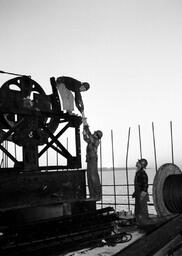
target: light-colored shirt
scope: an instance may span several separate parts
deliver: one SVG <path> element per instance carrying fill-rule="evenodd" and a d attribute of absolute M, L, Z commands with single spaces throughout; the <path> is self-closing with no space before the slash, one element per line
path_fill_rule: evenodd
<path fill-rule="evenodd" d="M 74 109 L 74 97 L 72 93 L 69 89 L 67 89 L 64 83 L 57 83 L 57 87 L 60 95 L 61 97 L 62 102 L 63 110 L 69 111 L 73 111 Z"/>

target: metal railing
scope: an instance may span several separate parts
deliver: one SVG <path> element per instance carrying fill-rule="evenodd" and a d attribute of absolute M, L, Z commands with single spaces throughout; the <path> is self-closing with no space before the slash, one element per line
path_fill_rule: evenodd
<path fill-rule="evenodd" d="M 125 174 L 126 180 L 126 184 L 117 184 L 116 179 L 118 168 L 115 167 L 115 163 L 114 140 L 114 133 L 111 129 L 111 151 L 112 167 L 109 169 L 107 168 L 107 172 L 110 172 L 112 176 L 113 184 L 105 184 L 104 174 L 106 171 L 103 167 L 103 158 L 102 139 L 99 148 L 99 172 L 102 186 L 103 190 L 103 196 L 101 201 L 97 202 L 97 206 L 102 208 L 107 205 L 113 206 L 116 210 L 121 207 L 128 211 L 133 210 L 134 203 L 134 199 L 132 199 L 132 191 L 134 190 L 134 186 L 133 181 L 129 180 L 129 176 L 130 168 L 128 167 L 130 148 L 130 140 L 131 128 L 129 127 L 128 131 L 126 148 L 125 167 L 121 169 Z M 152 121 L 152 135 L 155 170 L 157 172 L 158 164 L 156 142 L 154 124 Z M 171 162 L 174 163 L 174 158 L 173 135 L 173 128 L 172 121 L 170 121 L 170 132 L 171 154 Z M 8 140 L 2 143 L 6 150 L 12 149 L 12 155 L 14 153 L 15 158 L 18 156 L 17 147 L 14 143 L 14 147 L 10 146 Z M 139 155 L 141 158 L 143 154 L 142 149 L 142 137 L 141 128 L 138 124 L 139 146 Z M 6 154 L 2 152 L 1 159 L 1 167 L 9 167 L 9 160 Z M 47 165 L 49 164 L 48 160 L 49 154 L 47 150 L 45 160 Z M 124 187 L 126 188 L 124 193 L 118 192 L 118 188 L 122 188 Z M 56 153 L 56 164 L 58 165 L 59 160 L 58 153 Z M 152 200 L 147 204 L 150 207 L 154 207 Z M 104 192 L 106 188 L 110 188 L 110 192 Z M 153 184 L 151 182 L 149 185 L 150 190 L 151 190 Z M 68 138 L 65 146 L 68 148 Z M 150 192 L 149 195 L 151 199 L 152 199 L 152 193 Z"/>
<path fill-rule="evenodd" d="M 103 153 L 102 146 L 102 142 L 101 140 L 100 147 L 100 167 L 99 169 L 101 180 L 103 191 L 107 187 L 112 188 L 110 189 L 114 192 L 106 193 L 103 192 L 101 201 L 97 202 L 97 206 L 102 208 L 103 207 L 108 205 L 113 206 L 116 211 L 119 207 L 123 207 L 125 210 L 129 211 L 133 210 L 135 204 L 133 198 L 132 200 L 132 196 L 131 189 L 134 190 L 134 184 L 133 184 L 129 181 L 129 177 L 128 158 L 129 154 L 130 138 L 131 129 L 129 126 L 128 133 L 126 151 L 125 173 L 126 175 L 126 184 L 116 184 L 116 172 L 115 165 L 114 142 L 114 134 L 112 129 L 111 132 L 111 138 L 112 160 L 112 168 L 106 170 L 112 172 L 113 180 L 113 184 L 104 184 L 104 181 L 103 174 L 105 171 L 103 167 L 102 155 Z M 157 160 L 157 155 L 156 142 L 154 124 L 152 121 L 152 136 L 154 156 L 155 170 L 157 172 L 158 165 Z M 171 153 L 171 162 L 174 163 L 174 159 L 173 138 L 173 132 L 172 121 L 170 121 L 170 131 Z M 139 154 L 142 159 L 142 141 L 141 130 L 140 125 L 138 125 L 139 145 Z M 149 213 L 151 207 L 153 213 L 154 210 L 155 212 L 154 205 L 152 199 L 152 194 L 151 192 L 149 193 L 150 201 L 148 203 L 149 209 Z M 122 187 L 126 187 L 126 193 L 117 193 L 117 188 L 121 188 Z M 149 183 L 149 190 L 152 190 L 153 183 Z M 109 200 L 109 198 L 111 198 L 114 200 Z"/>

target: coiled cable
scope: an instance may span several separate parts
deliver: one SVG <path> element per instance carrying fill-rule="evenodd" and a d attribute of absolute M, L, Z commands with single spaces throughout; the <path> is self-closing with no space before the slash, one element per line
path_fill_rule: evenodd
<path fill-rule="evenodd" d="M 166 208 L 172 213 L 182 213 L 182 174 L 177 174 L 179 175 L 169 175 L 165 180 L 163 188 L 163 198 Z"/>

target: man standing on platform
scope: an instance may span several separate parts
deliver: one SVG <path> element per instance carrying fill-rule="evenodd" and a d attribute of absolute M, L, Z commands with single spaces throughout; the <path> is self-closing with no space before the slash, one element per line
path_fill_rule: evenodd
<path fill-rule="evenodd" d="M 63 77 L 58 77 L 56 80 L 58 90 L 60 93 L 62 99 L 63 105 L 63 109 L 68 110 L 66 111 L 71 112 L 74 110 L 73 99 L 74 99 L 72 93 L 70 92 L 74 92 L 75 94 L 75 102 L 76 106 L 81 113 L 84 118 L 84 106 L 81 94 L 81 92 L 88 90 L 90 87 L 90 85 L 86 82 L 81 82 L 75 79 L 70 77 L 62 76 Z"/>
<path fill-rule="evenodd" d="M 135 216 L 137 224 L 142 225 L 146 223 L 149 219 L 148 213 L 148 209 L 147 202 L 149 201 L 148 188 L 148 177 L 145 171 L 146 167 L 148 163 L 146 159 L 139 159 L 136 164 L 136 172 L 134 182 L 134 186 L 135 190 L 132 196 L 133 197 L 135 198 Z"/>

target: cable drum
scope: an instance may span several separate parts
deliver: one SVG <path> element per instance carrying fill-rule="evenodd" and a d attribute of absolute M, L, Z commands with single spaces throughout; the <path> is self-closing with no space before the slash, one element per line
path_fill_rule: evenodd
<path fill-rule="evenodd" d="M 171 163 L 167 163 L 163 165 L 158 169 L 154 179 L 153 186 L 153 200 L 156 211 L 158 216 L 161 217 L 168 216 L 173 214 L 177 211 L 175 209 L 180 208 L 178 207 L 180 198 L 179 194 L 180 194 L 179 188 L 176 187 L 180 187 L 180 180 L 178 184 L 179 184 L 175 185 L 176 181 L 173 181 L 171 177 L 174 176 L 181 177 L 182 172 L 181 172 L 180 168 L 176 165 Z M 179 191 L 177 194 L 176 190 L 178 190 Z M 175 180 L 179 178 L 174 178 Z"/>
<path fill-rule="evenodd" d="M 164 183 L 163 190 L 163 195 L 164 203 L 168 210 L 172 213 L 182 213 L 182 174 L 177 174 L 179 175 L 171 175 L 167 177 Z"/>

